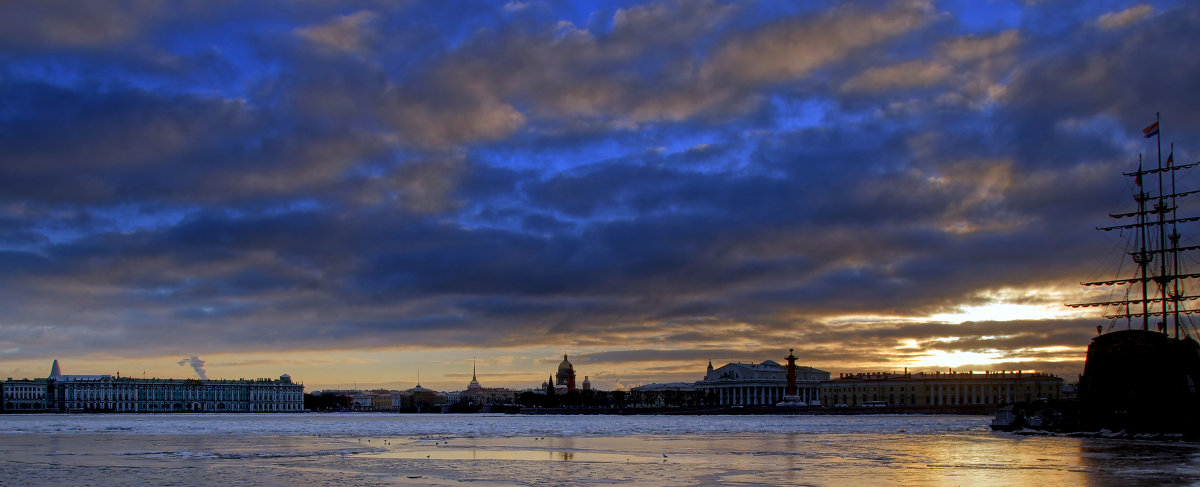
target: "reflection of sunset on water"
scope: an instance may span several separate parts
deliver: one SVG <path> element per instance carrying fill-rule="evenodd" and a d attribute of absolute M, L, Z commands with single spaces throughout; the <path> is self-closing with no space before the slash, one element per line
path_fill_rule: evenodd
<path fill-rule="evenodd" d="M 685 485 L 911 485 L 945 487 L 968 485 L 1155 485 L 1200 483 L 1200 444 L 1064 437 L 1028 437 L 992 432 L 987 426 L 990 417 L 956 416 L 501 416 L 477 415 L 309 414 L 261 416 L 254 422 L 243 416 L 105 416 L 101 415 L 13 416 L 0 425 L 6 443 L 0 466 L 11 481 L 35 487 L 79 483 L 103 474 L 105 484 L 130 484 L 139 479 L 172 478 L 181 467 L 216 485 L 239 487 L 248 474 L 296 487 L 349 484 L 424 485 L 544 485 L 549 484 L 594 485 L 632 484 L 650 487 Z"/>

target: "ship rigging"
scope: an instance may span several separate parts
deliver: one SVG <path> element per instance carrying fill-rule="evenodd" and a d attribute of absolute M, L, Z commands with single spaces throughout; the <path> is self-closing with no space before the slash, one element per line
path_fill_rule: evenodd
<path fill-rule="evenodd" d="M 1184 271 L 1184 255 L 1200 249 L 1200 245 L 1181 245 L 1180 225 L 1200 221 L 1200 216 L 1179 216 L 1180 207 L 1187 197 L 1200 191 L 1180 191 L 1176 184 L 1181 172 L 1200 166 L 1200 162 L 1175 166 L 1173 145 L 1162 161 L 1160 121 L 1156 114 L 1155 122 L 1142 131 L 1146 138 L 1157 137 L 1158 159 L 1156 166 L 1147 170 L 1140 156 L 1137 170 L 1123 175 L 1134 178 L 1136 211 L 1109 214 L 1113 219 L 1130 219 L 1134 222 L 1098 228 L 1105 231 L 1120 231 L 1128 239 L 1124 253 L 1137 265 L 1133 277 L 1081 283 L 1086 286 L 1107 286 L 1114 294 L 1123 288 L 1123 298 L 1073 304 L 1068 307 L 1104 307 L 1106 318 L 1112 320 L 1107 333 L 1101 325 L 1089 344 L 1078 388 L 1078 402 L 1070 404 L 1021 403 L 998 414 L 994 429 L 1007 430 L 1035 424 L 1056 431 L 1091 432 L 1117 432 L 1179 435 L 1191 439 L 1200 439 L 1200 423 L 1185 414 L 1163 414 L 1198 410 L 1200 402 L 1200 336 L 1189 317 L 1200 312 L 1185 305 L 1200 299 L 1200 295 L 1188 294 L 1185 282 L 1200 278 L 1200 274 Z M 1120 319 L 1126 320 L 1127 329 L 1113 329 Z"/>
<path fill-rule="evenodd" d="M 1175 340 L 1195 335 L 1196 327 L 1187 317 L 1200 312 L 1200 308 L 1188 308 L 1188 302 L 1200 299 L 1200 295 L 1188 294 L 1184 281 L 1200 278 L 1200 273 L 1185 272 L 1182 256 L 1189 252 L 1200 250 L 1200 245 L 1181 245 L 1180 225 L 1200 221 L 1200 216 L 1179 216 L 1179 204 L 1188 196 L 1200 194 L 1200 190 L 1178 191 L 1177 174 L 1200 166 L 1200 162 L 1175 165 L 1173 143 L 1164 162 L 1163 157 L 1159 114 L 1154 123 L 1142 130 L 1145 138 L 1155 137 L 1157 149 L 1156 167 L 1146 169 L 1140 155 L 1137 171 L 1122 173 L 1134 179 L 1135 191 L 1133 198 L 1137 206 L 1135 211 L 1108 214 L 1115 219 L 1134 219 L 1133 223 L 1097 227 L 1104 231 L 1133 231 L 1126 253 L 1136 265 L 1136 275 L 1131 277 L 1080 283 L 1085 286 L 1128 286 L 1123 299 L 1066 304 L 1070 307 L 1106 307 L 1105 317 L 1111 320 L 1109 330 L 1123 317 L 1131 330 L 1139 320 L 1143 331 L 1151 331 L 1151 321 L 1157 319 L 1156 331 L 1167 334 L 1169 326 Z"/>

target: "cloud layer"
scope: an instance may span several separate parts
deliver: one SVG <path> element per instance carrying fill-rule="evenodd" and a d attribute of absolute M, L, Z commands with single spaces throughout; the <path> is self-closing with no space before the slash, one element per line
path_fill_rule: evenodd
<path fill-rule="evenodd" d="M 993 3 L 965 11 L 941 2 L 881 1 L 827 7 L 683 0 L 590 6 L 529 2 L 384 3 L 354 1 L 256 6 L 182 2 L 8 3 L 0 10 L 0 248 L 0 361 L 42 360 L 55 355 L 167 355 L 288 351 L 554 348 L 640 381 L 675 379 L 705 360 L 765 360 L 794 347 L 811 365 L 839 371 L 953 364 L 995 369 L 1034 368 L 1077 374 L 1095 319 L 938 321 L 929 317 L 999 300 L 1046 307 L 1081 297 L 1074 284 L 1109 268 L 1114 243 L 1095 233 L 1106 212 L 1129 207 L 1129 183 L 1118 175 L 1155 150 L 1138 132 L 1159 112 L 1178 161 L 1194 161 L 1200 144 L 1199 45 L 1200 7 L 1186 2 Z"/>

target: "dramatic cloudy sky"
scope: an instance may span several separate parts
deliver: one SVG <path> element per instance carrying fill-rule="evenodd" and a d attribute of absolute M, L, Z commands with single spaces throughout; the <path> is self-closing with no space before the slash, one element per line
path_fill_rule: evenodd
<path fill-rule="evenodd" d="M 793 347 L 803 363 L 831 371 L 1040 369 L 1075 377 L 1095 326 L 1109 324 L 1095 311 L 1078 314 L 1061 303 L 1087 298 L 1079 281 L 1116 276 L 1122 235 L 1096 232 L 1110 211 L 1128 210 L 1138 153 L 1154 162 L 1155 146 L 1140 133 L 1162 111 L 1164 144 L 1177 143 L 1176 161 L 1193 162 L 1200 152 L 1200 3 L 1183 1 L 972 0 L 829 2 L 710 1 L 588 2 L 412 1 L 256 2 L 4 1 L 0 18 L 0 376 L 44 377 L 56 357 L 65 372 L 187 377 L 203 366 L 210 378 L 266 377 L 289 373 L 313 388 L 411 385 L 461 390 L 476 360 L 484 386 L 534 386 L 551 374 L 564 353 L 601 388 L 700 378 L 705 364 L 780 359 Z"/>

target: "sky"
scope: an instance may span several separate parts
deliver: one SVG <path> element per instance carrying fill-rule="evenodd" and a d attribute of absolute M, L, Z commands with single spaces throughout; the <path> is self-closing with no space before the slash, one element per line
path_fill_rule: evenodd
<path fill-rule="evenodd" d="M 465 388 L 474 367 L 484 387 L 535 387 L 554 373 L 564 354 L 600 389 L 701 379 L 707 363 L 782 361 L 792 348 L 803 364 L 838 373 L 910 370 L 1041 370 L 1075 380 L 1096 327 L 1113 325 L 1096 311 L 1065 308 L 1064 303 L 1110 296 L 1078 282 L 1117 277 L 1123 236 L 1096 231 L 1111 211 L 1128 211 L 1139 154 L 1153 165 L 1157 147 L 1140 133 L 1161 112 L 1162 142 L 1180 163 L 1200 160 L 1200 3 L 1181 1 L 964 0 L 829 2 L 709 1 L 94 1 L 17 1 L 0 6 L 0 377 L 45 377 L 56 358 L 65 373 L 160 377 L 259 378 L 289 374 L 312 390 L 331 388 Z"/>

